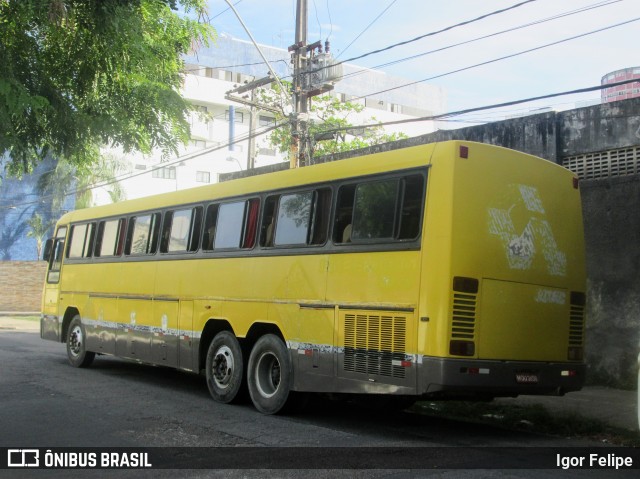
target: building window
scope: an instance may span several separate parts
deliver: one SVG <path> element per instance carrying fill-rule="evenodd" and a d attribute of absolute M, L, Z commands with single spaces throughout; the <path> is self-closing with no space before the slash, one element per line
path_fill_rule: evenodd
<path fill-rule="evenodd" d="M 237 123 L 243 123 L 243 112 L 235 111 L 235 118 L 234 122 Z M 229 110 L 226 110 L 225 113 L 225 120 L 228 121 L 229 121 Z"/>
<path fill-rule="evenodd" d="M 208 143 L 204 140 L 196 140 L 192 139 L 191 141 L 190 139 L 190 145 L 193 146 L 197 148 L 205 148 L 207 144 Z"/>
<path fill-rule="evenodd" d="M 258 152 L 259 155 L 270 156 L 276 156 L 276 152 L 274 149 L 264 148 L 260 148 Z"/>
<path fill-rule="evenodd" d="M 262 126 L 270 126 L 275 125 L 275 118 L 263 115 L 259 115 L 259 125 Z"/>
<path fill-rule="evenodd" d="M 176 179 L 176 171 L 175 167 L 163 167 L 152 170 L 152 178 L 171 179 Z"/>
<path fill-rule="evenodd" d="M 196 182 L 209 183 L 210 183 L 210 172 L 202 171 L 197 171 L 196 174 Z"/>

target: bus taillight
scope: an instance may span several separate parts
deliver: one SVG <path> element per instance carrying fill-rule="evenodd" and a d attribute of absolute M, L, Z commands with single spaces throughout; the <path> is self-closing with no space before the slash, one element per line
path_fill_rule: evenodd
<path fill-rule="evenodd" d="M 475 353 L 475 346 L 474 342 L 470 341 L 454 340 L 450 340 L 450 349 L 449 351 L 450 355 L 459 356 L 473 356 Z"/>
<path fill-rule="evenodd" d="M 583 348 L 581 347 L 569 347 L 568 350 L 568 360 L 582 360 L 583 358 Z"/>

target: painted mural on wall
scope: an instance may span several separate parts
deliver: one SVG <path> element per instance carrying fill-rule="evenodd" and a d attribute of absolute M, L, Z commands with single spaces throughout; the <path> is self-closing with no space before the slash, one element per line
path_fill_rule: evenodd
<path fill-rule="evenodd" d="M 50 195 L 38 188 L 38 179 L 45 173 L 55 168 L 55 160 L 45 160 L 36 169 L 33 174 L 25 176 L 19 179 L 6 176 L 4 166 L 7 161 L 3 158 L 0 162 L 0 260 L 13 260 L 28 261 L 38 259 L 38 240 L 37 236 L 41 236 L 34 225 L 38 220 L 34 215 L 39 215 L 39 220 L 47 231 L 44 238 L 51 236 L 52 225 L 63 213 L 72 209 L 75 201 L 73 196 L 66 197 L 61 205 L 55 205 Z"/>

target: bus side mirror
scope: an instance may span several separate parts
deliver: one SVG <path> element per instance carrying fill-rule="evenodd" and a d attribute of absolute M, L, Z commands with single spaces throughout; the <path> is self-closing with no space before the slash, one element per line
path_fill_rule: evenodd
<path fill-rule="evenodd" d="M 50 259 L 52 248 L 53 242 L 53 238 L 50 238 L 46 240 L 43 251 L 43 260 L 48 262 Z"/>

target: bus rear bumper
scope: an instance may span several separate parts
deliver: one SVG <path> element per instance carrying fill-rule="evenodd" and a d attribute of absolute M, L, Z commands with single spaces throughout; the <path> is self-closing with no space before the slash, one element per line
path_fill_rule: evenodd
<path fill-rule="evenodd" d="M 586 367 L 584 363 L 569 363 L 510 361 L 500 361 L 469 359 L 436 358 L 423 356 L 419 365 L 418 394 L 423 396 L 437 398 L 474 398 L 513 397 L 519 395 L 562 395 L 568 392 L 580 390 L 584 383 Z"/>

